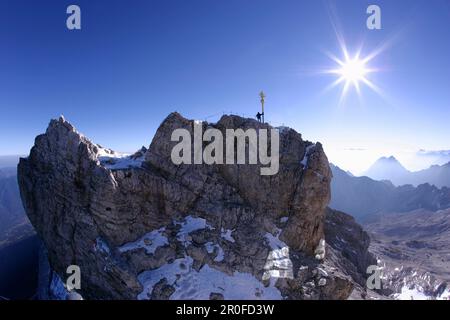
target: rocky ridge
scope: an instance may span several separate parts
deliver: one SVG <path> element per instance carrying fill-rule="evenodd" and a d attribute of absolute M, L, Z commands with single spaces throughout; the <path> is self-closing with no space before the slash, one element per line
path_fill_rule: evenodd
<path fill-rule="evenodd" d="M 367 252 L 367 238 L 362 230 L 355 236 L 344 232 L 345 228 L 357 228 L 355 222 L 339 213 L 328 211 L 330 222 L 326 228 L 326 208 L 330 199 L 331 170 L 321 145 L 305 141 L 292 129 L 280 129 L 280 169 L 276 176 L 260 176 L 260 165 L 174 165 L 170 157 L 172 148 L 171 135 L 174 129 L 185 128 L 193 135 L 193 122 L 173 112 L 161 124 L 149 148 L 143 148 L 133 155 L 125 156 L 95 144 L 81 134 L 63 118 L 51 121 L 46 133 L 38 136 L 28 158 L 21 159 L 17 170 L 22 200 L 30 220 L 45 244 L 52 269 L 64 280 L 67 266 L 75 264 L 81 267 L 82 297 L 92 299 L 347 299 L 357 285 L 362 288 L 365 267 L 373 260 Z M 224 116 L 216 123 L 203 123 L 203 128 L 230 129 L 269 129 L 269 125 L 235 116 Z M 340 247 L 336 235 L 348 243 L 347 252 Z"/>

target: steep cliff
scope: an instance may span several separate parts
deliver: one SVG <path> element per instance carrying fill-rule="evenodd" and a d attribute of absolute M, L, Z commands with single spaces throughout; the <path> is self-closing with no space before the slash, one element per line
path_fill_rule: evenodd
<path fill-rule="evenodd" d="M 68 265 L 80 265 L 83 297 L 93 299 L 258 299 L 346 299 L 353 289 L 355 282 L 354 270 L 361 270 L 358 264 L 349 269 L 346 264 L 340 264 L 341 253 L 324 242 L 325 209 L 329 202 L 331 173 L 327 159 L 320 144 L 304 141 L 300 134 L 291 129 L 280 129 L 280 165 L 278 175 L 260 176 L 260 165 L 199 165 L 174 165 L 170 158 L 172 147 L 177 143 L 170 140 L 174 129 L 185 128 L 193 135 L 193 122 L 173 112 L 161 124 L 148 150 L 144 148 L 130 156 L 124 156 L 91 142 L 64 119 L 52 120 L 45 134 L 38 136 L 28 158 L 21 159 L 17 170 L 21 195 L 27 213 L 47 249 L 51 267 L 65 280 Z M 266 124 L 234 116 L 223 116 L 217 124 L 203 123 L 203 128 L 216 128 L 225 134 L 225 129 L 271 128 Z"/>

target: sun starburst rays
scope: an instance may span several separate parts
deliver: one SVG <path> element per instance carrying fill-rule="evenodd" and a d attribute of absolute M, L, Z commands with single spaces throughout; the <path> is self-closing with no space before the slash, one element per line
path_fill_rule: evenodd
<path fill-rule="evenodd" d="M 338 78 L 325 89 L 328 90 L 337 86 L 343 84 L 342 90 L 340 98 L 340 103 L 342 103 L 351 89 L 354 89 L 359 97 L 361 97 L 361 84 L 363 84 L 371 89 L 375 92 L 381 95 L 381 91 L 368 77 L 370 74 L 378 71 L 377 69 L 369 66 L 369 62 L 377 55 L 371 54 L 366 57 L 361 57 L 361 52 L 360 48 L 352 57 L 349 53 L 345 46 L 342 46 L 342 50 L 343 60 L 330 53 L 326 53 L 330 59 L 336 63 L 336 67 L 334 68 L 325 70 L 325 73 L 332 74 Z"/>
<path fill-rule="evenodd" d="M 402 29 L 394 33 L 369 52 L 363 52 L 364 45 L 361 41 L 353 52 L 348 49 L 339 19 L 336 8 L 333 4 L 328 4 L 327 9 L 331 25 L 336 37 L 337 43 L 340 50 L 339 58 L 330 52 L 323 52 L 336 64 L 330 68 L 326 69 L 321 68 L 317 73 L 324 74 L 328 74 L 337 78 L 334 81 L 325 87 L 322 94 L 338 86 L 342 87 L 339 105 L 344 101 L 349 92 L 354 91 L 360 101 L 360 106 L 364 105 L 364 96 L 367 91 L 371 91 L 377 94 L 383 100 L 391 104 L 389 97 L 374 82 L 375 74 L 386 70 L 385 68 L 373 67 L 374 61 L 378 57 L 385 51 L 392 46 L 394 42 L 403 32 Z"/>

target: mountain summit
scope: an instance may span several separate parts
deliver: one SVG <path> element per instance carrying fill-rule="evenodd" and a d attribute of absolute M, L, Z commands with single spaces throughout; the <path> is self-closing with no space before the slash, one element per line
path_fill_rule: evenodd
<path fill-rule="evenodd" d="M 412 172 L 403 167 L 403 166 L 395 157 L 391 156 L 392 157 L 383 157 L 377 160 L 363 175 L 371 178 L 375 180 L 389 180 L 395 185 L 399 186 L 409 184 L 416 186 L 427 183 L 431 185 L 434 185 L 439 188 L 444 187 L 450 187 L 450 163 L 442 165 L 434 165 L 427 169 Z"/>
<path fill-rule="evenodd" d="M 18 169 L 21 195 L 27 214 L 47 248 L 51 267 L 64 281 L 68 265 L 77 264 L 81 270 L 81 295 L 89 299 L 346 299 L 357 287 L 364 292 L 365 268 L 375 260 L 368 252 L 368 237 L 352 219 L 341 213 L 325 212 L 330 198 L 331 173 L 327 158 L 320 144 L 304 141 L 299 133 L 291 129 L 280 130 L 280 165 L 278 175 L 261 177 L 258 165 L 175 165 L 171 160 L 171 149 L 177 143 L 170 140 L 174 129 L 185 128 L 193 136 L 193 121 L 172 112 L 158 129 L 149 148 L 130 156 L 124 156 L 95 144 L 81 134 L 65 119 L 52 120 L 45 134 L 38 136 L 28 158 L 21 159 Z M 272 128 L 266 124 L 235 116 L 224 116 L 215 124 L 203 123 L 204 128 L 209 127 L 223 132 L 227 129 Z M 325 227 L 327 218 L 333 221 Z"/>
<path fill-rule="evenodd" d="M 364 174 L 364 175 L 376 180 L 389 180 L 393 182 L 396 181 L 403 180 L 410 172 L 405 168 L 403 166 L 393 155 L 389 157 L 382 157 L 377 160 Z"/>

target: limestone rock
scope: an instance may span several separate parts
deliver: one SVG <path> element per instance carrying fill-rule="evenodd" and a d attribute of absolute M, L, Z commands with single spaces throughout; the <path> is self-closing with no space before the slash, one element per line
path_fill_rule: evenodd
<path fill-rule="evenodd" d="M 17 169 L 22 200 L 27 213 L 47 249 L 51 267 L 65 280 L 67 267 L 74 264 L 80 266 L 82 287 L 79 291 L 84 299 L 265 299 L 269 298 L 302 299 L 346 299 L 350 294 L 355 282 L 332 248 L 327 245 L 325 259 L 317 262 L 313 252 L 325 237 L 325 209 L 329 202 L 331 173 L 327 159 L 321 145 L 305 141 L 292 129 L 280 130 L 280 166 L 278 174 L 271 176 L 259 175 L 260 165 L 174 165 L 170 158 L 172 147 L 177 143 L 170 140 L 174 129 L 185 128 L 192 132 L 193 121 L 173 112 L 163 122 L 157 131 L 149 148 L 143 148 L 131 156 L 123 155 L 95 144 L 81 134 L 65 119 L 52 120 L 45 134 L 38 136 L 28 158 L 22 158 Z M 242 128 L 270 129 L 269 125 L 235 116 L 224 116 L 217 124 L 203 123 L 203 127 L 221 130 Z M 357 273 L 361 268 L 354 259 L 349 263 Z M 265 269 L 269 255 L 271 259 L 270 270 Z M 263 276 L 267 271 L 271 279 L 264 281 Z M 313 270 L 322 277 L 314 277 Z"/>

